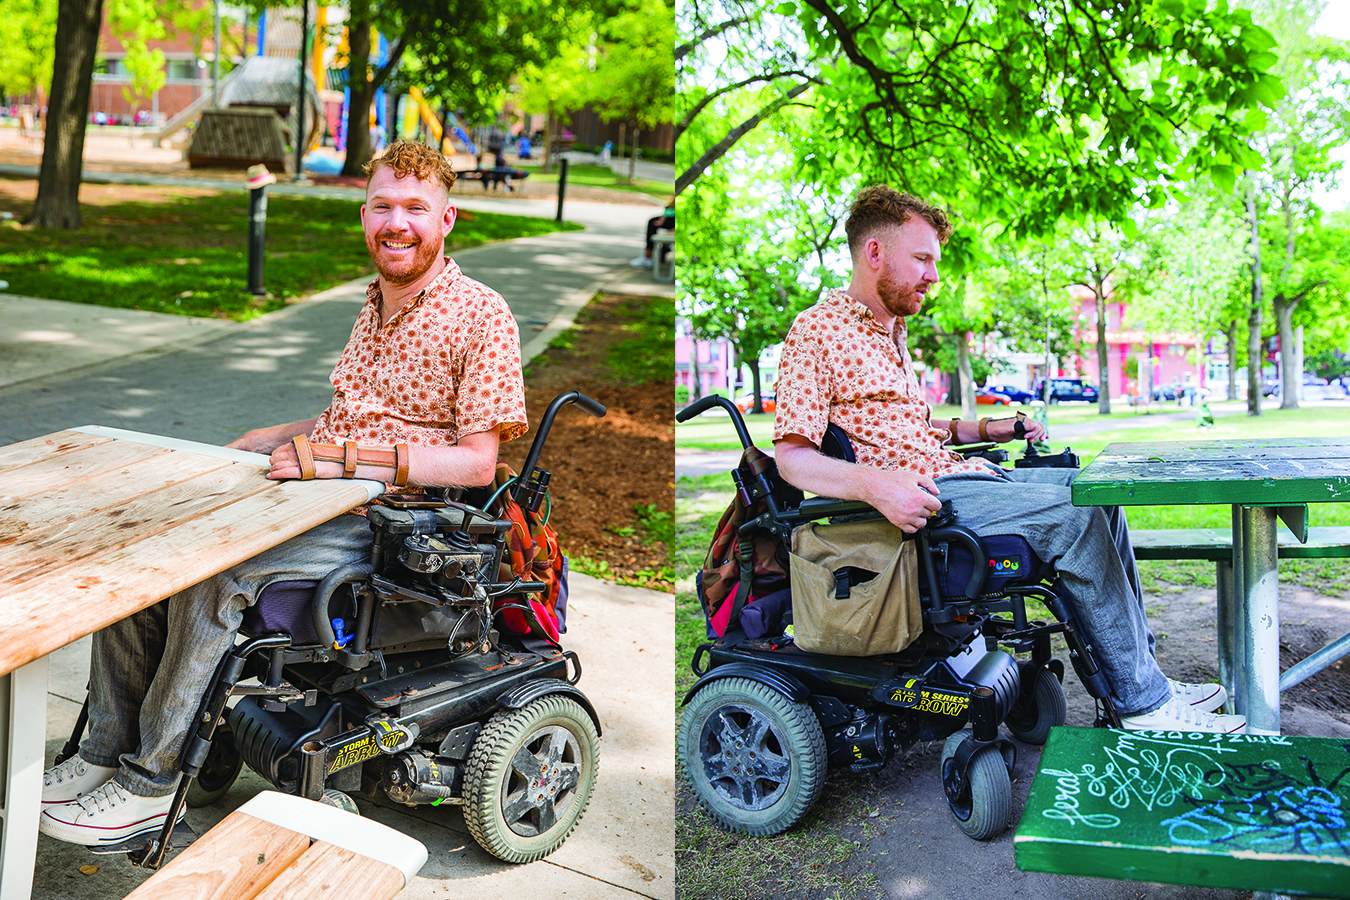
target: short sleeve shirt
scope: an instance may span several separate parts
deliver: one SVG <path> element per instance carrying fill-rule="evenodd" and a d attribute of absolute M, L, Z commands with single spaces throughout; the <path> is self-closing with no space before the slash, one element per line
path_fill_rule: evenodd
<path fill-rule="evenodd" d="M 966 461 L 946 447 L 950 434 L 946 427 L 934 427 L 905 345 L 906 332 L 903 319 L 897 319 L 894 340 L 866 306 L 841 290 L 833 290 L 796 318 L 783 345 L 778 371 L 774 441 L 796 433 L 819 447 L 828 424 L 836 424 L 850 437 L 858 464 L 881 469 L 912 471 L 932 477 L 964 472 L 988 473 L 987 465 Z"/>
<path fill-rule="evenodd" d="M 527 425 L 518 328 L 506 302 L 497 292 L 464 275 L 448 256 L 446 270 L 419 295 L 409 300 L 387 323 L 379 324 L 382 293 L 377 280 L 367 289 L 367 299 L 330 379 L 334 389 L 332 404 L 321 414 L 309 437 L 317 443 L 332 443 L 350 440 L 388 446 L 402 441 L 415 446 L 454 446 L 466 435 L 499 429 L 500 440 L 506 441 L 526 433 Z"/>

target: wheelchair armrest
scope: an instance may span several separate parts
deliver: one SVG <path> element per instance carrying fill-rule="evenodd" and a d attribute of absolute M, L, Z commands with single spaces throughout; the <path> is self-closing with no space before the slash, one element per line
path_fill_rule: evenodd
<path fill-rule="evenodd" d="M 996 464 L 1006 462 L 1010 458 L 1007 450 L 1000 448 L 994 442 L 959 446 L 951 448 L 967 460 L 978 457 Z"/>
<path fill-rule="evenodd" d="M 801 516 L 803 521 L 834 517 L 845 515 L 853 515 L 876 511 L 871 505 L 861 501 L 847 500 L 825 497 L 812 497 L 804 500 L 797 509 L 797 514 Z"/>

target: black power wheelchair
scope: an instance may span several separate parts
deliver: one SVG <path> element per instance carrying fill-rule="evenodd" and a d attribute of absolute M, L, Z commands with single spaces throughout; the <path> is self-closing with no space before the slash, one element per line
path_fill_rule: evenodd
<path fill-rule="evenodd" d="M 151 840 L 142 835 L 96 852 L 129 853 L 134 864 L 156 869 L 169 849 L 184 846 L 195 837 L 185 824 L 174 824 L 184 805 L 208 806 L 226 793 L 245 764 L 277 789 L 357 812 L 350 792 L 408 805 L 459 805 L 471 834 L 484 849 L 506 862 L 532 862 L 552 852 L 571 834 L 589 803 L 597 775 L 601 724 L 592 704 L 576 685 L 582 673 L 578 656 L 534 629 L 527 636 L 497 629 L 495 619 L 511 609 L 530 617 L 528 598 L 547 587 L 540 581 L 498 579 L 512 524 L 502 513 L 507 490 L 521 507 L 537 511 L 546 498 L 550 474 L 536 465 L 556 413 L 569 402 L 600 418 L 606 407 L 574 390 L 555 397 L 541 421 L 520 475 L 491 496 L 477 488 L 461 502 L 428 496 L 402 502 L 397 495 L 367 509 L 374 540 L 369 562 L 338 569 L 320 581 L 271 584 L 246 613 L 240 641 L 222 660 L 182 753 L 182 776 L 166 825 Z M 57 763 L 76 753 L 87 719 L 87 705 Z"/>
<path fill-rule="evenodd" d="M 959 828 L 974 839 L 989 839 L 1001 832 L 1010 819 L 1015 745 L 999 735 L 1000 722 L 1019 740 L 1039 745 L 1066 716 L 1063 663 L 1052 656 L 1051 635 L 1062 634 L 1079 678 L 1098 703 L 1098 724 L 1120 725 L 1102 673 L 1056 587 L 1054 571 L 1017 535 L 980 536 L 959 524 L 947 501 L 942 510 L 911 538 L 917 542 L 922 634 L 899 653 L 849 658 L 808 652 L 794 645 L 786 619 L 756 639 L 748 636 L 735 609 L 723 636 L 699 646 L 690 665 L 700 678 L 686 694 L 678 738 L 679 759 L 700 803 L 720 827 L 753 835 L 777 834 L 798 822 L 821 793 L 829 767 L 872 772 L 920 741 L 946 740 L 941 755 L 943 792 Z M 748 563 L 756 539 L 771 538 L 785 560 L 793 528 L 814 520 L 840 522 L 881 515 L 866 504 L 805 495 L 780 477 L 769 458 L 754 448 L 739 411 L 723 397 L 706 397 L 676 415 L 682 423 L 716 406 L 730 414 L 746 454 L 731 476 L 749 513 L 739 527 L 740 581 L 755 577 Z M 854 461 L 846 435 L 832 425 L 820 448 L 827 455 Z M 1019 466 L 1078 466 L 1072 452 L 1040 457 L 1030 445 Z M 1028 622 L 1025 599 L 1040 599 L 1057 619 L 1052 623 Z M 985 445 L 964 450 L 1002 463 L 1008 454 Z M 856 584 L 877 573 L 841 570 L 834 575 Z M 1030 655 L 1019 663 L 1009 651 Z M 701 581 L 700 600 L 709 613 Z"/>

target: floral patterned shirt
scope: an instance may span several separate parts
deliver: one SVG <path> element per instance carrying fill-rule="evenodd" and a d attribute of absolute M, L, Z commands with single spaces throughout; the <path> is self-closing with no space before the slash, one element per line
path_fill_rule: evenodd
<path fill-rule="evenodd" d="M 350 440 L 386 446 L 401 442 L 428 447 L 455 446 L 462 436 L 499 429 L 501 442 L 525 434 L 527 424 L 518 329 L 507 303 L 498 293 L 463 274 L 454 260 L 447 257 L 445 271 L 382 326 L 380 322 L 381 292 L 378 280 L 369 286 L 365 303 L 330 380 L 334 388 L 332 404 L 321 414 L 309 436 L 313 442 L 332 444 Z"/>
<path fill-rule="evenodd" d="M 831 290 L 819 303 L 797 315 L 783 346 L 778 371 L 774 441 L 796 433 L 819 447 L 829 422 L 838 425 L 851 439 L 858 464 L 884 469 L 912 471 L 932 477 L 964 472 L 989 472 L 984 463 L 966 461 L 946 447 L 951 435 L 946 427 L 934 427 L 906 346 L 905 320 L 897 319 L 894 340 L 866 306 L 841 290 Z"/>

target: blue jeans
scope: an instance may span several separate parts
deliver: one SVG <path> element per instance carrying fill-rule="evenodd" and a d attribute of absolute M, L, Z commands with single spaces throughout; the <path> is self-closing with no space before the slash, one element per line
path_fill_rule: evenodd
<path fill-rule="evenodd" d="M 1032 468 L 1006 471 L 1006 477 L 965 474 L 937 478 L 941 499 L 952 501 L 959 523 L 983 535 L 1010 534 L 1023 536 L 1043 560 L 1054 565 L 1061 579 L 1062 593 L 1104 673 L 1118 713 L 1123 717 L 1155 710 L 1170 698 L 1170 688 L 1154 657 L 1155 640 L 1147 624 L 1137 570 L 1123 512 L 1119 507 L 1073 507 L 1068 486 L 1077 474 L 1076 469 Z"/>
<path fill-rule="evenodd" d="M 180 754 L 204 696 L 225 653 L 233 646 L 245 607 L 253 604 L 264 587 L 276 581 L 319 579 L 337 567 L 368 560 L 373 537 L 366 518 L 344 514 L 199 583 L 96 633 L 92 643 L 88 732 L 79 754 L 90 764 L 118 768 L 113 779 L 133 794 L 149 797 L 171 795 L 177 786 Z"/>

